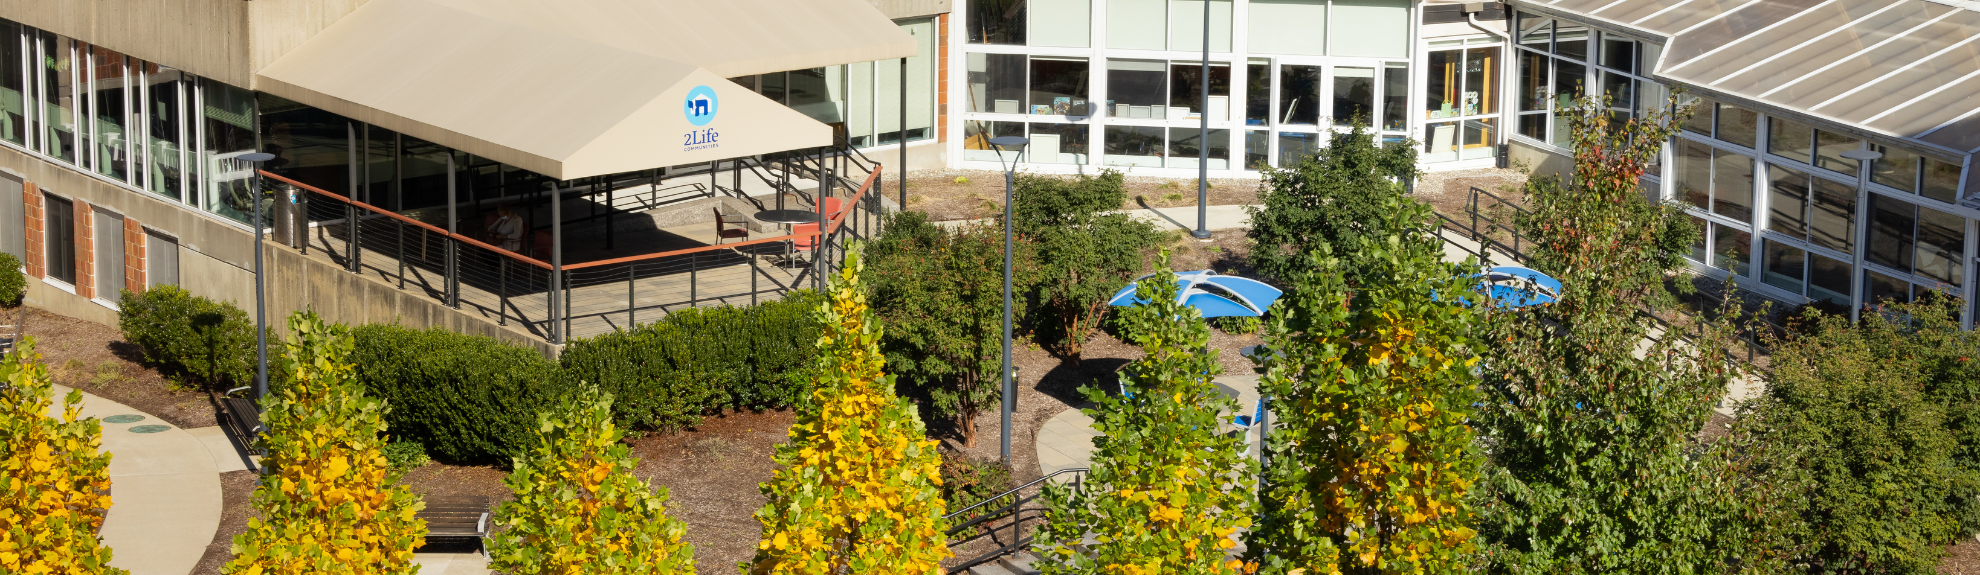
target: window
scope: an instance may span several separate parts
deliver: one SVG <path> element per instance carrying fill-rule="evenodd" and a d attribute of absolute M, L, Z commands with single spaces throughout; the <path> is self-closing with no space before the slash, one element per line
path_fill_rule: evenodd
<path fill-rule="evenodd" d="M 1270 141 L 1270 132 L 1263 130 L 1246 130 L 1245 135 L 1245 146 L 1244 169 L 1256 171 L 1270 165 L 1269 147 Z"/>
<path fill-rule="evenodd" d="M 1383 122 L 1382 129 L 1386 131 L 1404 131 L 1408 129 L 1409 117 L 1406 111 L 1408 98 L 1408 69 L 1405 63 L 1386 63 L 1384 69 L 1384 84 L 1383 93 L 1384 103 L 1382 115 Z"/>
<path fill-rule="evenodd" d="M 1868 244 L 1864 256 L 1867 261 L 1916 276 L 1921 279 L 1955 286 L 1962 283 L 1964 252 L 1964 220 L 1958 216 L 1929 209 L 1922 209 L 1909 202 L 1873 193 L 1870 199 L 1870 218 Z"/>
<path fill-rule="evenodd" d="M 22 52 L 22 26 L 10 21 L 0 20 L 0 138 L 18 145 L 26 145 L 27 113 L 25 91 L 26 85 L 24 63 L 28 60 Z"/>
<path fill-rule="evenodd" d="M 1952 203 L 1956 201 L 1958 182 L 1961 170 L 1958 165 L 1926 157 L 1916 152 L 1896 147 L 1872 144 L 1871 148 L 1881 153 L 1881 157 L 1871 163 L 1871 181 L 1902 191 L 1912 193 L 1943 202 Z"/>
<path fill-rule="evenodd" d="M 1199 119 L 1197 107 L 1201 99 L 1203 68 L 1200 61 L 1194 62 L 1172 62 L 1170 66 L 1170 96 L 1168 102 L 1171 119 Z M 1228 121 L 1230 84 L 1230 67 L 1228 63 L 1212 62 L 1209 69 L 1209 100 L 1206 109 L 1211 114 L 1210 119 L 1215 122 Z"/>
<path fill-rule="evenodd" d="M 1776 165 L 1769 165 L 1769 217 L 1767 229 L 1815 245 L 1848 253 L 1853 246 L 1856 193 L 1853 186 L 1809 175 L 1796 170 Z"/>
<path fill-rule="evenodd" d="M 1087 108 L 1088 65 L 1086 59 L 1033 57 L 1030 61 L 1029 96 L 1030 113 L 1036 115 L 1085 116 L 1090 113 Z"/>
<path fill-rule="evenodd" d="M 1033 123 L 1029 125 L 1030 133 L 1030 143 L 1027 149 L 1027 161 L 1045 163 L 1085 165 L 1089 163 L 1088 140 L 1088 126 L 1080 124 Z"/>
<path fill-rule="evenodd" d="M 120 301 L 120 293 L 125 287 L 125 272 L 123 227 L 125 219 L 117 214 L 97 209 L 93 215 L 92 236 L 96 299 L 114 302 Z"/>
<path fill-rule="evenodd" d="M 18 262 L 27 262 L 26 249 L 25 200 L 22 181 L 12 177 L 0 176 L 0 253 L 12 254 Z"/>
<path fill-rule="evenodd" d="M 968 27 L 968 42 L 976 44 L 1026 45 L 1026 0 L 967 0 L 965 17 Z"/>
<path fill-rule="evenodd" d="M 1814 148 L 1815 166 L 1853 177 L 1858 176 L 1858 161 L 1842 157 L 1842 152 L 1861 149 L 1861 140 L 1856 138 L 1815 129 Z"/>
<path fill-rule="evenodd" d="M 1768 151 L 1775 155 L 1805 163 L 1812 164 L 1814 140 L 1812 128 L 1806 125 L 1769 116 L 1769 134 Z"/>
<path fill-rule="evenodd" d="M 1769 240 L 1764 242 L 1762 270 L 1763 283 L 1795 294 L 1845 307 L 1851 306 L 1851 271 L 1848 263 L 1816 253 L 1811 253 L 1795 246 Z"/>
<path fill-rule="evenodd" d="M 186 163 L 182 155 L 189 137 L 183 132 L 188 126 L 184 120 L 181 72 L 147 63 L 145 76 L 149 122 L 146 136 L 150 144 L 145 157 L 151 162 L 148 189 L 154 193 L 177 200 L 190 200 L 185 196 L 186 182 L 182 168 Z"/>
<path fill-rule="evenodd" d="M 1205 0 L 1170 0 L 1170 49 L 1200 51 L 1204 48 L 1205 12 Z M 1213 52 L 1226 53 L 1231 52 L 1232 16 L 1232 0 L 1209 0 L 1210 34 L 1209 50 Z"/>
<path fill-rule="evenodd" d="M 1090 46 L 1090 39 L 1092 10 L 1089 0 L 1031 0 L 1028 4 L 1030 15 L 1029 46 L 1044 46 L 1085 48 Z"/>
<path fill-rule="evenodd" d="M 973 112 L 1008 114 L 1024 114 L 1025 82 L 1025 55 L 969 53 L 968 58 L 969 109 Z"/>
<path fill-rule="evenodd" d="M 1247 39 L 1250 52 L 1254 54 L 1324 55 L 1326 51 L 1327 0 L 1252 0 L 1248 5 L 1248 27 Z"/>
<path fill-rule="evenodd" d="M 1252 60 L 1247 67 L 1247 93 L 1245 120 L 1246 125 L 1257 126 L 1267 125 L 1271 114 L 1271 66 L 1267 61 Z M 1111 84 L 1113 80 L 1110 76 L 1110 90 L 1114 89 Z"/>
<path fill-rule="evenodd" d="M 45 193 L 43 220 L 45 233 L 44 242 L 44 253 L 48 277 L 73 285 L 77 282 L 75 231 L 75 216 L 72 201 Z"/>
<path fill-rule="evenodd" d="M 1306 158 L 1315 156 L 1324 148 L 1325 144 L 1321 139 L 1321 134 L 1305 133 L 1291 133 L 1283 132 L 1279 134 L 1279 158 L 1278 167 L 1283 168 L 1291 168 L 1298 165 Z"/>
<path fill-rule="evenodd" d="M 994 138 L 1012 136 L 1023 136 L 1025 124 L 1017 122 L 995 122 L 970 120 L 964 122 L 965 135 L 964 142 L 964 160 L 1012 163 L 1016 158 L 1013 150 L 999 150 L 988 142 Z"/>
<path fill-rule="evenodd" d="M 1115 125 L 1105 127 L 1104 148 L 1107 165 L 1118 166 L 1162 167 L 1164 152 L 1166 146 L 1164 128 L 1155 126 L 1123 126 Z"/>
<path fill-rule="evenodd" d="M 91 66 L 92 106 L 96 172 L 120 181 L 127 179 L 130 162 L 129 143 L 126 136 L 127 84 L 126 59 L 122 54 L 99 47 L 93 49 Z"/>
<path fill-rule="evenodd" d="M 1716 137 L 1721 140 L 1740 145 L 1749 148 L 1756 148 L 1758 123 L 1758 116 L 1757 112 L 1721 103 L 1718 107 Z"/>
<path fill-rule="evenodd" d="M 1138 60 L 1109 60 L 1107 64 L 1108 72 L 1108 111 L 1110 116 L 1120 118 L 1144 119 L 1167 118 L 1168 91 L 1166 87 L 1165 62 Z"/>
<path fill-rule="evenodd" d="M 766 98 L 781 104 L 787 104 L 788 88 L 787 72 L 776 72 L 762 75 L 759 82 L 761 94 Z M 976 70 L 971 67 L 972 72 Z"/>
<path fill-rule="evenodd" d="M 1107 4 L 1107 48 L 1118 49 L 1167 50 L 1169 0 L 1110 0 Z"/>
<path fill-rule="evenodd" d="M 1496 157 L 1496 118 L 1475 118 L 1451 122 L 1430 124 L 1424 147 L 1423 161 L 1430 162 L 1488 158 Z"/>
<path fill-rule="evenodd" d="M 42 99 L 42 124 L 45 128 L 43 133 L 41 151 L 57 159 L 72 163 L 76 161 L 76 121 L 75 116 L 77 101 L 75 92 L 74 63 L 71 39 L 44 32 L 38 32 L 36 45 L 42 65 L 39 70 Z"/>
<path fill-rule="evenodd" d="M 1332 12 L 1328 21 L 1328 35 L 1331 40 L 1331 54 L 1336 56 L 1402 58 L 1409 56 L 1410 22 L 1410 0 L 1332 0 Z"/>
<path fill-rule="evenodd" d="M 342 193 L 350 187 L 350 141 L 355 133 L 350 122 L 340 116 L 263 93 L 259 95 L 263 149 L 279 158 L 265 164 L 265 169 L 273 173 L 312 184 L 327 190 Z"/>
<path fill-rule="evenodd" d="M 250 194 L 248 187 L 252 174 L 251 166 L 236 159 L 242 155 L 254 152 L 256 143 L 253 126 L 254 106 L 252 93 L 223 83 L 202 79 L 200 98 L 205 113 L 201 131 L 203 135 L 201 158 L 206 183 L 205 206 L 208 211 L 242 222 L 249 221 L 251 207 L 260 204 L 259 194 Z"/>
<path fill-rule="evenodd" d="M 1203 151 L 1202 142 L 1202 132 L 1200 128 L 1172 128 L 1170 132 L 1167 167 L 1176 168 L 1197 168 Z M 1230 149 L 1229 142 L 1230 130 L 1213 129 L 1209 131 L 1207 168 L 1215 170 L 1229 169 Z"/>
<path fill-rule="evenodd" d="M 1626 74 L 1641 74 L 1636 68 L 1638 49 L 1638 43 L 1631 39 L 1605 33 L 1600 36 L 1600 50 L 1597 61 L 1600 66 Z"/>
<path fill-rule="evenodd" d="M 1518 134 L 1544 142 L 1548 139 L 1548 116 L 1553 104 L 1549 76 L 1551 59 L 1541 53 L 1519 50 L 1519 74 L 1517 82 L 1518 120 Z"/>
<path fill-rule="evenodd" d="M 179 257 L 178 243 L 175 239 L 147 229 L 145 239 L 146 288 L 162 285 L 179 285 L 178 265 Z"/>
<path fill-rule="evenodd" d="M 1308 125 L 1317 124 L 1320 116 L 1318 101 L 1322 70 L 1321 66 L 1295 65 L 1281 65 L 1279 76 L 1279 124 Z"/>
<path fill-rule="evenodd" d="M 1554 54 L 1565 59 L 1586 62 L 1589 51 L 1589 41 L 1592 35 L 1586 27 L 1579 24 L 1558 20 L 1555 24 L 1554 39 Z"/>
<path fill-rule="evenodd" d="M 1712 255 L 1711 266 L 1742 276 L 1748 275 L 1751 258 L 1751 234 L 1743 230 L 1720 223 L 1713 223 L 1711 227 L 1715 251 Z"/>
<path fill-rule="evenodd" d="M 1438 122 L 1437 119 L 1469 117 L 1497 113 L 1497 67 L 1500 47 L 1435 51 L 1429 54 L 1428 80 L 1424 90 L 1427 118 L 1432 121 L 1426 127 L 1423 161 L 1434 162 L 1496 157 L 1496 119 L 1488 118 Z M 1543 72 L 1548 62 L 1542 58 L 1536 62 Z M 1523 83 L 1521 89 L 1531 89 Z"/>
<path fill-rule="evenodd" d="M 1338 127 L 1345 127 L 1353 125 L 1373 125 L 1375 121 L 1374 112 L 1376 82 L 1374 68 L 1350 67 L 1338 67 L 1334 69 L 1333 86 L 1333 105 L 1331 114 L 1333 124 Z"/>
<path fill-rule="evenodd" d="M 1587 67 L 1581 64 L 1556 60 L 1554 64 L 1554 88 L 1552 94 L 1555 100 L 1553 109 L 1551 143 L 1558 146 L 1569 146 L 1571 142 L 1571 124 L 1562 117 L 1564 111 L 1574 106 L 1578 97 L 1583 94 L 1587 83 Z"/>
<path fill-rule="evenodd" d="M 1754 163 L 1752 159 L 1736 153 L 1715 149 L 1699 142 L 1681 141 L 1677 152 L 1679 194 L 1688 202 L 1701 209 L 1742 222 L 1752 222 Z"/>
<path fill-rule="evenodd" d="M 899 26 L 916 38 L 918 49 L 916 55 L 908 58 L 906 69 L 907 112 L 905 136 L 908 142 L 935 138 L 937 53 L 935 20 L 931 18 L 903 22 Z M 898 144 L 903 138 L 900 119 L 902 70 L 898 61 L 877 63 L 878 68 L 876 85 L 878 145 Z"/>

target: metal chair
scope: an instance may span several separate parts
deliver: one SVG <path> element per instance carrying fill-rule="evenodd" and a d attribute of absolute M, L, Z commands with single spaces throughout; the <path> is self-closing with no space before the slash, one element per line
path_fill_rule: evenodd
<path fill-rule="evenodd" d="M 724 239 L 739 238 L 746 241 L 749 239 L 748 217 L 740 215 L 727 215 L 722 213 L 719 208 L 711 208 L 715 214 L 716 237 L 716 244 L 722 244 Z M 735 225 L 735 228 L 730 228 L 729 225 Z"/>

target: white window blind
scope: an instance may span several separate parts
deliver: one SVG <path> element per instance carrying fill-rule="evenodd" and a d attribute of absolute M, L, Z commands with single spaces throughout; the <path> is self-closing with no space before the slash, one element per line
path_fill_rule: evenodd
<path fill-rule="evenodd" d="M 1073 47 L 1084 48 L 1090 46 L 1091 16 L 1091 0 L 1033 0 L 1029 7 L 1029 45 L 1034 46 Z"/>
<path fill-rule="evenodd" d="M 1107 48 L 1124 49 L 1167 50 L 1168 14 L 1167 16 L 1168 0 L 1109 0 L 1108 6 Z"/>
<path fill-rule="evenodd" d="M 873 146 L 874 124 L 874 62 L 862 62 L 847 65 L 847 139 L 853 146 Z M 890 62 L 885 63 L 897 66 L 897 62 Z"/>
<path fill-rule="evenodd" d="M 1408 0 L 1334 0 L 1330 31 L 1332 38 L 1333 55 L 1368 57 L 1407 57 L 1410 28 Z"/>
<path fill-rule="evenodd" d="M 1201 51 L 1203 46 L 1204 0 L 1171 0 L 1171 50 Z M 1232 3 L 1228 0 L 1210 1 L 1211 22 L 1210 33 L 1211 51 L 1227 53 L 1231 51 L 1232 19 Z"/>
<path fill-rule="evenodd" d="M 902 24 L 901 28 L 916 38 L 917 54 L 908 59 L 908 130 L 923 129 L 932 137 L 935 100 L 935 73 L 933 55 L 937 52 L 935 26 L 931 18 Z M 900 65 L 898 60 L 877 62 L 880 89 L 877 98 L 879 102 L 878 118 L 879 132 L 885 134 L 897 131 L 900 123 Z M 910 139 L 921 137 L 910 134 Z"/>
<path fill-rule="evenodd" d="M 1326 46 L 1327 0 L 1253 0 L 1248 7 L 1248 50 L 1255 54 L 1325 55 Z"/>
<path fill-rule="evenodd" d="M 123 226 L 124 220 L 122 216 L 98 209 L 93 215 L 92 225 L 97 298 L 109 301 L 120 301 L 120 290 L 125 289 L 125 272 Z"/>

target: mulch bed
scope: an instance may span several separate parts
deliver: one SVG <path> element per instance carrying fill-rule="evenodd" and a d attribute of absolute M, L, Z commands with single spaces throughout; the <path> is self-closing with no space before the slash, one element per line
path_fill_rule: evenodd
<path fill-rule="evenodd" d="M 35 340 L 36 350 L 50 369 L 54 382 L 124 404 L 181 428 L 199 428 L 217 425 L 215 404 L 204 391 L 177 387 L 145 361 L 137 348 L 123 340 L 120 331 L 113 327 L 50 313 L 37 309 L 30 309 L 25 332 Z M 18 310 L 6 310 L 0 313 L 12 315 Z"/>

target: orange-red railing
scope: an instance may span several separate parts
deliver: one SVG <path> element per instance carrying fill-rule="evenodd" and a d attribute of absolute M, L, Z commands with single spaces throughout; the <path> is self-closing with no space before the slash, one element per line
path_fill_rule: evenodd
<path fill-rule="evenodd" d="M 553 269 L 550 264 L 527 256 L 497 247 L 461 234 L 450 232 L 437 226 L 423 222 L 337 194 L 282 176 L 262 170 L 258 172 L 263 176 L 303 188 L 308 191 L 347 203 L 351 205 L 425 229 L 433 233 L 486 249 L 507 257 L 545 269 Z"/>

